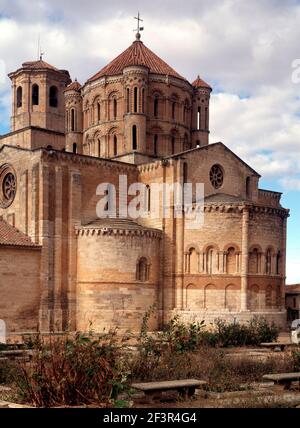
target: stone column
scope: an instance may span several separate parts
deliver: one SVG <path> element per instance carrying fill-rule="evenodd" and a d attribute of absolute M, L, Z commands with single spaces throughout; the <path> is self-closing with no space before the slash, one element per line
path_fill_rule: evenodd
<path fill-rule="evenodd" d="M 39 198 L 40 224 L 39 229 L 41 234 L 40 238 L 40 242 L 42 246 L 41 261 L 41 297 L 39 315 L 39 330 L 45 332 L 50 331 L 50 309 L 51 283 L 51 273 L 49 267 L 49 262 L 51 250 L 50 230 L 49 213 L 49 197 L 50 175 L 48 166 L 44 165 L 41 169 L 40 174 L 40 179 L 41 185 L 39 189 L 40 196 Z"/>
<path fill-rule="evenodd" d="M 249 257 L 248 253 L 249 249 L 249 208 L 243 208 L 242 229 L 242 257 L 241 280 L 241 311 L 247 311 L 248 307 L 247 306 L 248 278 L 248 261 Z"/>
<path fill-rule="evenodd" d="M 286 216 L 283 220 L 282 244 L 281 267 L 281 273 L 282 277 L 281 286 L 281 309 L 284 310 L 285 308 L 285 297 L 286 277 L 286 252 L 287 232 L 287 218 Z"/>
<path fill-rule="evenodd" d="M 70 330 L 75 332 L 76 328 L 76 292 L 77 270 L 77 237 L 75 233 L 75 227 L 81 225 L 82 193 L 82 186 L 81 175 L 79 171 L 70 171 L 69 176 L 69 206 L 68 215 L 69 219 L 68 232 L 68 249 L 69 253 L 68 262 L 68 288 L 67 292 L 68 312 L 67 317 Z"/>
<path fill-rule="evenodd" d="M 60 331 L 62 330 L 62 307 L 61 303 L 62 291 L 62 225 L 62 200 L 63 196 L 62 181 L 62 171 L 61 167 L 56 167 L 55 172 L 55 210 L 54 233 L 54 311 L 53 315 L 54 321 L 54 329 Z"/>

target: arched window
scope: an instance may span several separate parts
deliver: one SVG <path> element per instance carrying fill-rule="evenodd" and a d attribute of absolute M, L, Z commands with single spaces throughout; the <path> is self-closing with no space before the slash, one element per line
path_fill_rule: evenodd
<path fill-rule="evenodd" d="M 171 150 L 172 154 L 175 154 L 175 137 L 173 136 L 171 140 Z"/>
<path fill-rule="evenodd" d="M 131 89 L 127 88 L 127 113 L 130 113 L 130 90 Z"/>
<path fill-rule="evenodd" d="M 217 272 L 218 272 L 219 267 L 217 261 L 217 251 L 215 247 L 209 247 L 206 252 L 206 270 L 207 274 L 211 275 Z"/>
<path fill-rule="evenodd" d="M 246 196 L 249 200 L 251 197 L 251 178 L 249 177 L 247 177 L 246 182 Z"/>
<path fill-rule="evenodd" d="M 158 154 L 158 135 L 154 135 L 154 155 L 157 156 Z"/>
<path fill-rule="evenodd" d="M 18 87 L 17 92 L 17 108 L 18 108 L 22 107 L 22 103 L 23 93 L 22 87 Z"/>
<path fill-rule="evenodd" d="M 32 87 L 32 105 L 39 105 L 39 86 L 36 84 L 35 83 Z"/>
<path fill-rule="evenodd" d="M 73 143 L 73 153 L 76 154 L 77 152 L 77 144 L 75 143 Z"/>
<path fill-rule="evenodd" d="M 146 186 L 145 199 L 145 210 L 146 212 L 150 212 L 151 208 L 151 189 L 149 185 Z"/>
<path fill-rule="evenodd" d="M 236 271 L 236 253 L 235 248 L 231 247 L 232 248 L 229 248 L 227 252 L 226 263 L 226 270 L 227 274 L 234 274 Z"/>
<path fill-rule="evenodd" d="M 99 101 L 97 104 L 97 117 L 98 123 L 101 119 L 101 104 Z"/>
<path fill-rule="evenodd" d="M 205 111 L 205 130 L 208 130 L 209 128 L 208 113 L 208 109 L 206 106 Z"/>
<path fill-rule="evenodd" d="M 154 98 L 154 117 L 158 117 L 159 110 L 158 106 L 159 108 L 159 99 L 157 95 Z"/>
<path fill-rule="evenodd" d="M 281 274 L 281 252 L 279 251 L 276 256 L 276 274 L 279 275 Z"/>
<path fill-rule="evenodd" d="M 143 87 L 142 92 L 142 113 L 145 113 L 145 90 Z"/>
<path fill-rule="evenodd" d="M 176 112 L 176 102 L 172 102 L 172 119 L 175 120 Z"/>
<path fill-rule="evenodd" d="M 141 282 L 145 282 L 149 281 L 150 275 L 150 267 L 148 263 L 146 258 L 142 258 L 138 261 L 137 265 L 136 274 L 136 279 Z"/>
<path fill-rule="evenodd" d="M 71 130 L 72 132 L 76 131 L 75 116 L 75 109 L 71 109 Z"/>
<path fill-rule="evenodd" d="M 118 109 L 117 100 L 118 99 L 114 98 L 114 119 L 117 119 Z"/>
<path fill-rule="evenodd" d="M 249 273 L 254 274 L 258 274 L 260 271 L 260 254 L 257 248 L 255 248 L 250 252 L 249 257 Z"/>
<path fill-rule="evenodd" d="M 114 156 L 117 156 L 118 154 L 118 144 L 117 137 L 118 136 L 114 135 Z"/>
<path fill-rule="evenodd" d="M 197 130 L 199 131 L 201 128 L 201 106 L 198 107 L 197 116 Z"/>
<path fill-rule="evenodd" d="M 136 125 L 133 125 L 132 130 L 132 148 L 133 150 L 137 150 L 137 129 Z"/>
<path fill-rule="evenodd" d="M 100 137 L 97 141 L 98 145 L 98 157 L 102 156 L 101 155 L 101 142 Z"/>
<path fill-rule="evenodd" d="M 183 167 L 183 182 L 184 184 L 188 182 L 188 166 L 186 162 L 184 162 Z"/>
<path fill-rule="evenodd" d="M 50 107 L 58 108 L 58 90 L 56 86 L 51 86 L 49 92 L 49 103 Z"/>
<path fill-rule="evenodd" d="M 137 113 L 138 111 L 138 89 L 136 86 L 134 89 L 134 113 Z"/>
<path fill-rule="evenodd" d="M 196 147 L 199 148 L 201 147 L 201 143 L 200 140 L 197 140 L 196 143 Z"/>
<path fill-rule="evenodd" d="M 266 255 L 266 265 L 265 270 L 267 275 L 271 275 L 272 271 L 272 250 L 270 249 L 268 249 Z"/>

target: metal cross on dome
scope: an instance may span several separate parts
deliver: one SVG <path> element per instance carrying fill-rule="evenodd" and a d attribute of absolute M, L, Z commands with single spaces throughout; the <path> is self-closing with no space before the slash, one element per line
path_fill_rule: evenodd
<path fill-rule="evenodd" d="M 133 30 L 137 33 L 136 35 L 136 39 L 139 40 L 140 40 L 141 36 L 140 32 L 143 31 L 144 31 L 144 27 L 142 27 L 141 28 L 140 23 L 143 22 L 143 19 L 141 19 L 140 14 L 138 11 L 138 16 L 133 18 L 136 19 L 138 21 L 138 25 L 137 29 Z"/>

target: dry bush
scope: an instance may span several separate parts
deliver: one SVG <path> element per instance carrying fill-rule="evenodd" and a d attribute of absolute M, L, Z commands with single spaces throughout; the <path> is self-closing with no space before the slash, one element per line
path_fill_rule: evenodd
<path fill-rule="evenodd" d="M 34 345 L 35 355 L 30 364 L 21 363 L 16 381 L 23 397 L 26 402 L 38 407 L 69 406 L 97 403 L 107 403 L 111 397 L 114 389 L 122 380 L 118 351 L 114 341 L 114 335 L 108 335 L 104 338 L 95 340 L 91 337 L 84 335 L 78 334 L 74 337 L 62 337 L 58 338 L 52 337 L 47 342 L 40 340 Z"/>

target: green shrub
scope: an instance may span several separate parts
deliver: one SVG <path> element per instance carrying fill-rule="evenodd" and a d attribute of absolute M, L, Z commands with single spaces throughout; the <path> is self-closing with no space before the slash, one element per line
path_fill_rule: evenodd
<path fill-rule="evenodd" d="M 273 342 L 277 340 L 279 334 L 279 330 L 274 323 L 268 323 L 268 321 L 263 318 L 255 317 L 247 325 L 236 323 L 227 323 L 221 320 L 216 320 L 218 342 L 219 346 L 226 347 L 233 346 L 257 346 L 263 342 Z"/>

